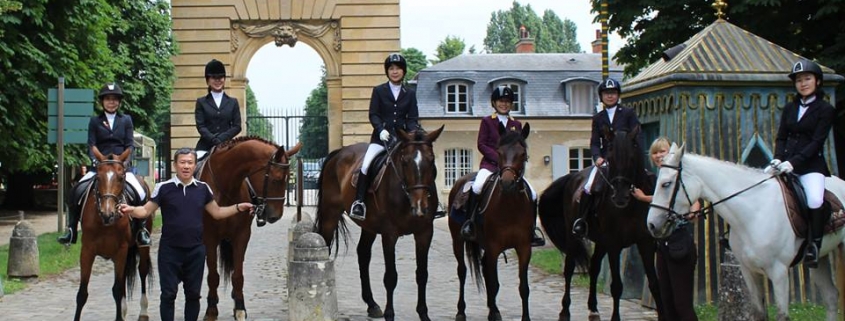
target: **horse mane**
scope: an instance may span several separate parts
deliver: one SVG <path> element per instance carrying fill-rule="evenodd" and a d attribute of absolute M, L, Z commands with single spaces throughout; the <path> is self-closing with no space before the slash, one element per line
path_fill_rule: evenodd
<path fill-rule="evenodd" d="M 745 171 L 752 172 L 759 174 L 765 174 L 762 169 L 748 166 L 744 164 L 740 164 L 728 161 L 722 160 L 708 156 L 691 153 L 685 153 L 682 157 L 690 157 L 705 161 L 719 164 L 723 165 L 727 165 L 734 168 Z"/>
<path fill-rule="evenodd" d="M 242 136 L 234 138 L 230 140 L 225 141 L 218 145 L 217 144 L 216 150 L 220 151 L 227 150 L 242 142 L 251 141 L 258 141 L 270 145 L 274 146 L 278 148 L 279 146 L 273 142 L 258 136 L 251 135 L 249 136 Z"/>

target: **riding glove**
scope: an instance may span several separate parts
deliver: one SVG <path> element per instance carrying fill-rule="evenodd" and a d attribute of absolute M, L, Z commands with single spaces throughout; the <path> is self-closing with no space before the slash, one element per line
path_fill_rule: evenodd
<path fill-rule="evenodd" d="M 389 140 L 390 136 L 389 132 L 385 129 L 383 129 L 380 133 L 380 138 L 383 142 L 387 142 Z"/>
<path fill-rule="evenodd" d="M 777 168 L 780 173 L 790 173 L 792 172 L 794 168 L 793 167 L 789 161 L 785 161 L 787 162 L 783 162 L 778 165 Z"/>
<path fill-rule="evenodd" d="M 772 175 L 775 174 L 779 174 L 778 166 L 782 163 L 779 159 L 772 159 L 769 165 L 764 169 L 764 173 Z"/>
<path fill-rule="evenodd" d="M 776 168 L 782 163 L 781 160 L 777 159 L 772 159 L 769 165 L 769 167 Z"/>

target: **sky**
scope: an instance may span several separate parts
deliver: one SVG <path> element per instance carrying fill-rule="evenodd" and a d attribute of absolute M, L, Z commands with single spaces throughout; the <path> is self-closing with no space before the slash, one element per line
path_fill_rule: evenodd
<path fill-rule="evenodd" d="M 402 48 L 418 48 L 430 59 L 436 57 L 436 47 L 448 36 L 456 36 L 463 39 L 468 49 L 474 45 L 478 52 L 483 49 L 483 40 L 486 35 L 486 29 L 493 11 L 511 9 L 513 0 L 400 0 L 400 39 Z M 293 48 L 286 46 L 279 48 L 270 42 L 257 52 L 250 62 L 247 71 L 247 77 L 258 101 L 259 108 L 266 114 L 271 111 L 277 113 L 287 111 L 301 111 L 309 94 L 319 83 L 323 61 L 315 51 L 307 45 L 300 42 Z M 539 16 L 547 9 L 551 9 L 562 19 L 572 20 L 577 25 L 577 40 L 583 51 L 589 52 L 595 36 L 595 30 L 600 29 L 600 25 L 592 22 L 593 16 L 590 12 L 590 0 L 519 0 L 520 5 L 530 5 Z M 622 45 L 622 41 L 617 35 L 611 35 L 609 43 L 611 57 Z"/>

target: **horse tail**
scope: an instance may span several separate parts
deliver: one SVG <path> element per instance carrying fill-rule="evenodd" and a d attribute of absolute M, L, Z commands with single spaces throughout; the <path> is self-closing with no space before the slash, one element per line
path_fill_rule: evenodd
<path fill-rule="evenodd" d="M 126 294 L 127 298 L 131 299 L 134 291 L 136 275 L 137 275 L 137 258 L 139 254 L 137 245 L 132 244 L 129 248 L 127 252 L 124 269 L 125 284 L 126 290 Z"/>
<path fill-rule="evenodd" d="M 219 263 L 218 262 L 219 267 L 223 272 L 222 274 L 224 278 L 224 284 L 228 284 L 230 282 L 230 278 L 234 270 L 234 259 L 233 246 L 230 240 L 223 239 L 219 245 L 218 251 Z"/>
<path fill-rule="evenodd" d="M 474 279 L 479 293 L 481 292 L 482 288 L 486 290 L 486 284 L 483 280 L 483 273 L 481 272 L 482 258 L 482 250 L 477 242 L 473 242 L 465 241 L 466 257 L 469 262 L 471 275 Z"/>
<path fill-rule="evenodd" d="M 320 174 L 317 181 L 317 206 L 313 230 L 318 233 L 320 233 L 320 226 L 325 223 L 323 208 L 323 182 L 326 178 L 325 169 L 330 162 L 342 149 L 336 149 L 328 154 L 325 158 L 322 164 Z M 349 231 L 345 221 L 341 215 L 340 219 L 338 221 L 338 226 L 334 232 L 334 236 L 331 243 L 326 245 L 330 248 L 334 243 L 335 249 L 334 254 L 336 258 L 339 251 L 340 242 L 341 238 L 348 249 L 348 239 Z"/>
<path fill-rule="evenodd" d="M 571 200 L 571 197 L 566 197 L 567 187 L 573 183 L 574 174 L 567 174 L 554 181 L 549 187 L 544 190 L 539 199 L 538 210 L 540 221 L 548 237 L 557 248 L 566 255 L 572 258 L 578 267 L 585 268 L 588 266 L 588 262 L 589 254 L 584 244 L 574 239 L 571 232 L 571 223 L 567 218 L 567 214 L 570 210 L 566 207 Z"/>

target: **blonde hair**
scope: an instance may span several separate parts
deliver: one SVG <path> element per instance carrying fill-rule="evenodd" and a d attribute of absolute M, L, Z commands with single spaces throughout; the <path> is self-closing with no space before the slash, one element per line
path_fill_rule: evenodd
<path fill-rule="evenodd" d="M 653 154 L 657 152 L 661 149 L 664 149 L 669 150 L 671 146 L 671 143 L 668 138 L 661 136 L 654 140 L 650 147 L 649 154 L 649 155 Z"/>

